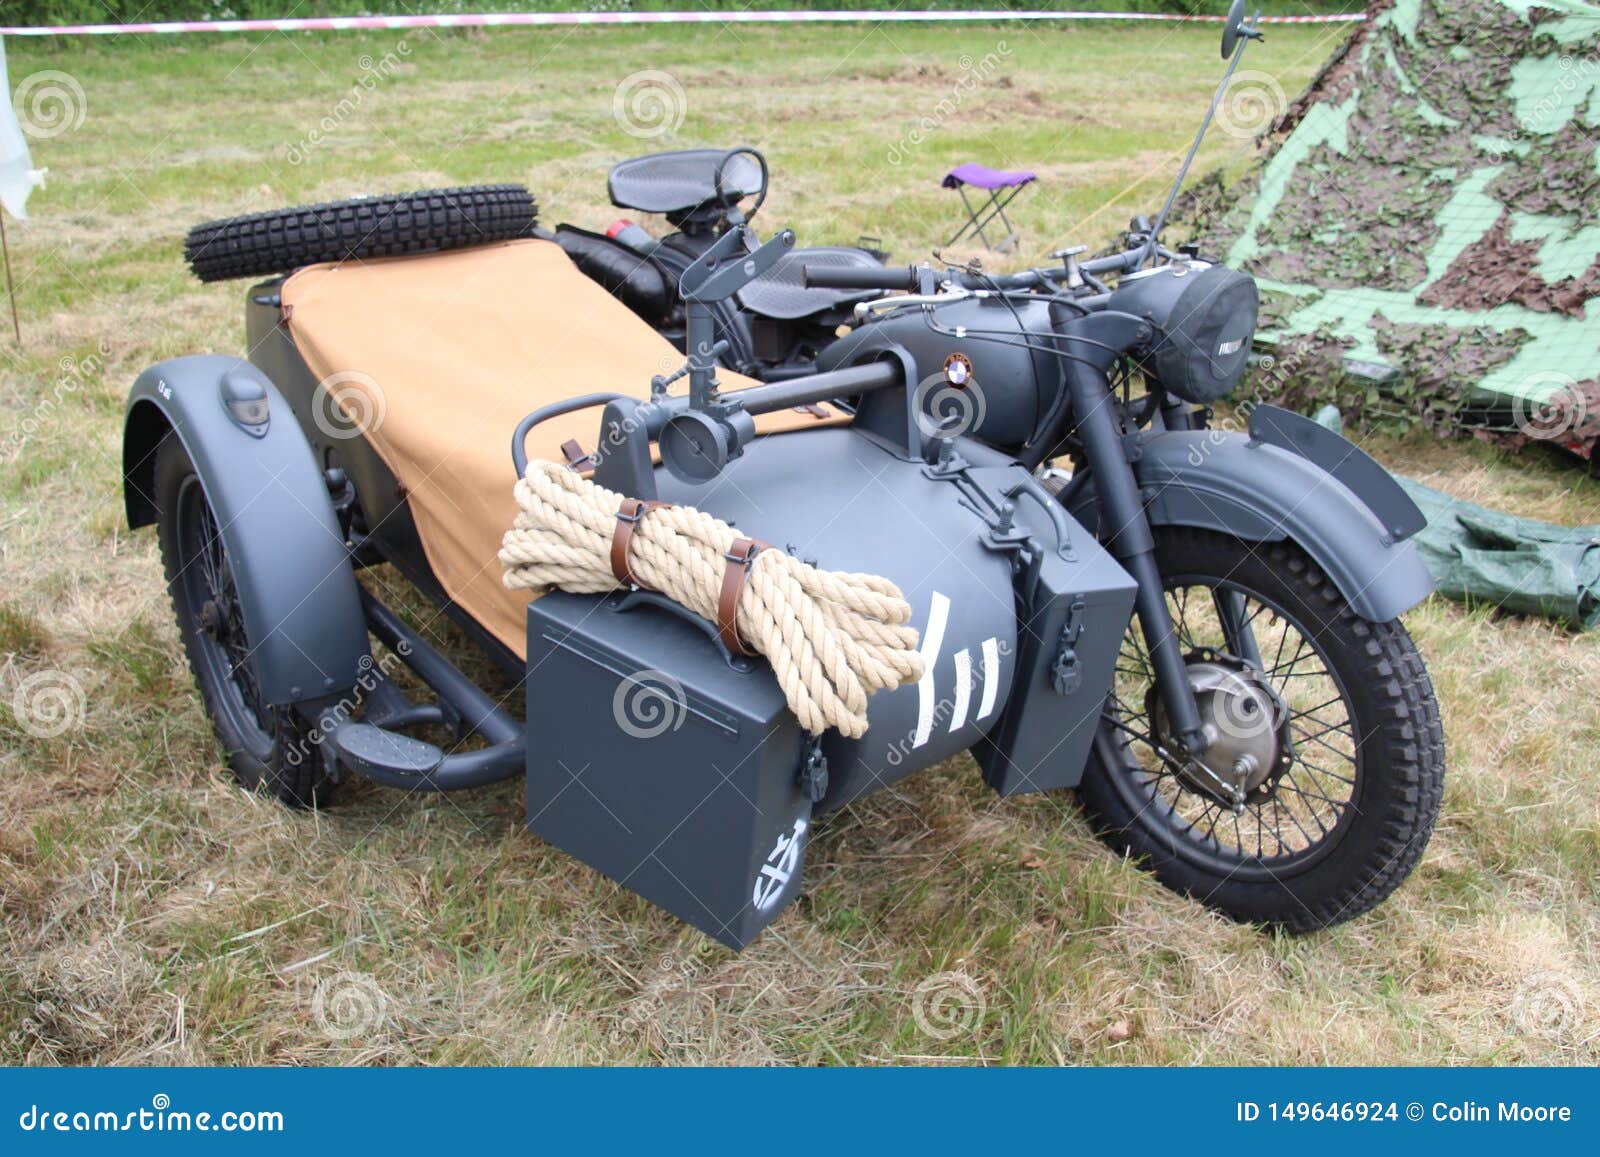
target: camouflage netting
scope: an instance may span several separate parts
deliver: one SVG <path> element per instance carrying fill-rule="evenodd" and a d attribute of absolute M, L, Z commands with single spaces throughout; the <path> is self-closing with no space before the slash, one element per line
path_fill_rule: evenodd
<path fill-rule="evenodd" d="M 1600 436 L 1600 22 L 1600 5 L 1572 0 L 1379 0 L 1366 21 L 1270 130 L 1264 160 L 1219 202 L 1197 189 L 1194 200 L 1234 206 L 1206 227 L 1206 247 L 1257 277 L 1264 294 L 1263 342 L 1270 352 L 1257 393 L 1298 407 L 1332 401 L 1359 423 L 1425 421 L 1444 432 L 1474 422 L 1560 442 L 1588 458 Z"/>

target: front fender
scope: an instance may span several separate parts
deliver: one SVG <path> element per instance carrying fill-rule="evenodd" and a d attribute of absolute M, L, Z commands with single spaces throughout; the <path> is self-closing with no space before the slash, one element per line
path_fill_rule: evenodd
<path fill-rule="evenodd" d="M 196 355 L 160 363 L 140 374 L 129 396 L 124 435 L 124 498 L 131 528 L 152 524 L 159 514 L 153 479 L 156 450 L 169 432 L 179 438 L 194 465 L 231 560 L 259 687 L 266 702 L 282 705 L 338 694 L 353 687 L 370 656 L 358 585 L 321 470 L 287 402 L 260 370 L 239 358 Z M 223 401 L 222 384 L 226 375 L 240 376 L 265 387 L 269 420 L 258 434 L 234 422 Z"/>
<path fill-rule="evenodd" d="M 1391 533 L 1356 492 L 1338 478 L 1299 453 L 1237 433 L 1201 430 L 1150 433 L 1141 438 L 1135 470 L 1151 523 L 1212 529 L 1248 541 L 1291 540 L 1301 547 L 1331 579 L 1356 612 L 1372 622 L 1394 619 L 1432 594 L 1435 585 L 1415 546 Z M 1091 485 L 1072 504 L 1074 515 L 1091 527 L 1098 521 L 1098 504 Z"/>

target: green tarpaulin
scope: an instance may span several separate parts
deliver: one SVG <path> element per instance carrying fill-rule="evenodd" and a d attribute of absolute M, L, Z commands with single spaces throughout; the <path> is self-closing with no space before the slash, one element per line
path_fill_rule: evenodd
<path fill-rule="evenodd" d="M 1443 595 L 1460 600 L 1481 600 L 1515 612 L 1548 616 L 1587 630 L 1600 625 L 1600 525 L 1565 527 L 1522 518 L 1458 500 L 1410 479 L 1398 479 L 1427 517 L 1428 526 L 1415 540 Z"/>

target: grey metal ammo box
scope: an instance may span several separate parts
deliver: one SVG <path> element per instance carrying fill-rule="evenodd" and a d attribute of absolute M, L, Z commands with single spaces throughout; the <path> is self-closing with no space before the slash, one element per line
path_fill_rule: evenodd
<path fill-rule="evenodd" d="M 556 592 L 540 598 L 529 607 L 526 695 L 529 742 L 526 788 L 527 826 L 537 834 L 730 947 L 741 949 L 797 896 L 813 806 L 798 784 L 805 739 L 766 663 L 731 663 L 723 650 L 698 626 L 637 596 L 578 596 Z"/>

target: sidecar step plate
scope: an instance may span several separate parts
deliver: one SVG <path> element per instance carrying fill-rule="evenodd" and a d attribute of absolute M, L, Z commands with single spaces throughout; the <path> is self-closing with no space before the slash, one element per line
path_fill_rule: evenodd
<path fill-rule="evenodd" d="M 331 737 L 342 761 L 353 771 L 374 778 L 400 776 L 420 778 L 430 775 L 443 761 L 444 753 L 434 745 L 369 724 L 352 722 L 339 727 Z"/>

